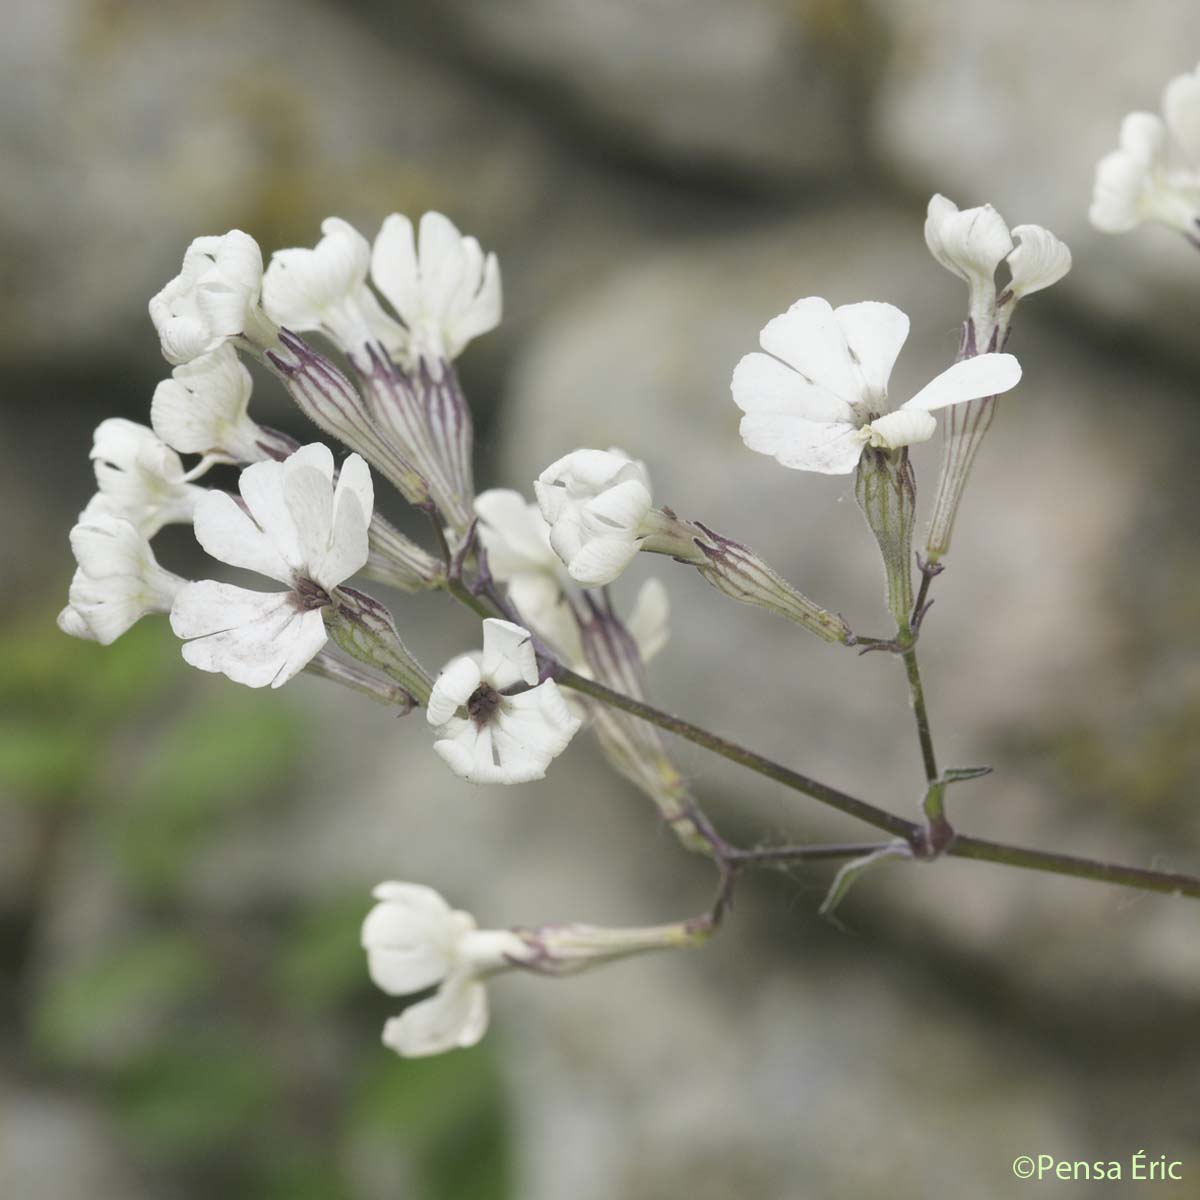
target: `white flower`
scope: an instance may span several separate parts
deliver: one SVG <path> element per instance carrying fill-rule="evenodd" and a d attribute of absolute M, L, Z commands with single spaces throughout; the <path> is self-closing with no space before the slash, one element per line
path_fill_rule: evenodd
<path fill-rule="evenodd" d="M 463 236 L 446 216 L 432 211 L 422 216 L 416 242 L 410 219 L 395 213 L 386 218 L 374 244 L 371 257 L 371 274 L 376 287 L 390 303 L 408 331 L 407 357 L 412 365 L 424 361 L 436 378 L 441 376 L 443 362 L 455 359 L 471 340 L 495 328 L 501 319 L 502 297 L 498 263 L 494 254 L 485 255 L 476 239 Z"/>
<path fill-rule="evenodd" d="M 384 1025 L 383 1043 L 405 1057 L 430 1055 L 476 1044 L 487 1030 L 488 1004 L 483 978 L 528 957 L 528 946 L 512 931 L 479 931 L 471 914 L 453 910 L 437 892 L 422 885 L 388 882 L 373 889 L 377 903 L 363 922 L 361 940 L 368 956 L 368 970 L 375 984 L 390 995 L 404 996 L 436 986 L 436 994 L 413 1005 Z"/>
<path fill-rule="evenodd" d="M 1154 114 L 1139 112 L 1128 114 L 1122 123 L 1118 149 L 1105 156 L 1098 164 L 1089 216 L 1093 225 L 1104 232 L 1123 233 L 1148 220 L 1156 220 L 1193 237 L 1200 236 L 1200 70 L 1171 79 L 1164 91 L 1162 108 L 1165 120 Z"/>
<path fill-rule="evenodd" d="M 581 448 L 565 456 L 546 468 L 533 484 L 542 515 L 550 527 L 550 543 L 574 580 L 585 587 L 599 587 L 614 581 L 638 552 L 646 531 L 641 527 L 651 511 L 652 497 L 648 473 L 644 465 L 614 448 L 607 451 Z"/>
<path fill-rule="evenodd" d="M 566 571 L 550 544 L 549 529 L 536 503 L 528 502 L 517 490 L 493 489 L 479 495 L 475 501 L 478 536 L 487 554 L 489 571 L 497 581 L 506 584 L 509 597 L 525 623 L 558 651 L 563 660 L 574 665 L 582 661 L 583 654 L 577 621 L 565 593 Z"/>
<path fill-rule="evenodd" d="M 581 723 L 571 712 L 553 679 L 538 684 L 538 669 L 529 631 L 509 621 L 484 619 L 482 657 L 462 656 L 449 663 L 435 682 L 427 707 L 427 719 L 439 736 L 433 747 L 457 775 L 476 783 L 520 783 L 542 778 L 551 761 L 565 749 Z M 509 690 L 523 683 L 527 689 L 507 694 Z"/>
<path fill-rule="evenodd" d="M 732 379 L 732 397 L 745 414 L 739 429 L 748 448 L 772 456 L 786 467 L 841 475 L 854 471 L 865 445 L 893 449 L 930 438 L 936 426 L 930 412 L 946 406 L 1010 390 L 1020 379 L 1020 364 L 1008 354 L 983 354 L 952 365 L 893 413 L 887 399 L 887 380 L 910 327 L 906 314 L 886 303 L 867 302 L 833 308 L 822 298 L 799 299 L 787 312 L 771 320 L 759 335 L 764 353 L 750 353 L 739 362 Z"/>
<path fill-rule="evenodd" d="M 147 613 L 168 613 L 177 594 L 186 581 L 158 565 L 147 539 L 127 520 L 102 514 L 87 515 L 71 530 L 70 541 L 78 566 L 70 588 L 68 606 L 59 614 L 58 625 L 65 633 L 109 645 Z"/>
<path fill-rule="evenodd" d="M 110 418 L 102 422 L 95 431 L 91 453 L 99 492 L 88 505 L 84 515 L 104 514 L 125 519 L 149 539 L 166 524 L 191 522 L 197 504 L 208 492 L 190 482 L 211 465 L 204 462 L 191 472 L 185 472 L 179 456 L 148 427 L 120 418 Z"/>
<path fill-rule="evenodd" d="M 180 453 L 221 456 L 238 462 L 251 462 L 263 456 L 259 446 L 261 430 L 247 415 L 252 388 L 252 377 L 230 345 L 224 343 L 215 350 L 176 367 L 171 378 L 160 382 L 155 391 L 151 408 L 151 422 L 157 437 Z"/>
<path fill-rule="evenodd" d="M 972 292 L 972 307 L 977 319 L 988 317 L 995 300 L 995 273 L 1001 262 L 1006 261 L 1012 277 L 1004 295 L 1017 299 L 1050 286 L 1067 273 L 1071 265 L 1071 255 L 1065 244 L 1046 229 L 1035 225 L 1021 225 L 1011 231 L 1000 215 L 990 204 L 961 211 L 950 199 L 936 193 L 929 202 L 925 227 L 925 239 L 932 254 L 941 265 L 967 282 Z M 1019 243 L 1014 249 L 1014 237 Z"/>
<path fill-rule="evenodd" d="M 150 300 L 149 313 L 161 340 L 163 354 L 171 363 L 180 364 L 212 351 L 228 339 L 241 335 L 257 323 L 263 270 L 261 253 L 255 240 L 237 229 L 224 235 L 195 238 L 184 255 L 181 272 Z"/>
<path fill-rule="evenodd" d="M 282 462 L 266 461 L 247 466 L 240 478 L 241 501 L 219 490 L 207 493 L 194 513 L 196 538 L 210 555 L 233 566 L 248 569 L 288 585 L 286 592 L 263 593 L 213 581 L 190 583 L 180 591 L 170 615 L 173 630 L 186 641 L 182 653 L 186 661 L 203 670 L 220 672 L 249 687 L 280 686 L 295 676 L 324 645 L 327 636 L 321 611 L 332 602 L 332 590 L 362 568 L 368 556 L 368 530 L 373 508 L 373 490 L 367 463 L 352 453 L 341 467 L 335 489 L 333 455 L 327 447 L 315 443 L 302 447 Z"/>
<path fill-rule="evenodd" d="M 366 283 L 371 261 L 371 246 L 357 230 L 340 218 L 331 217 L 321 222 L 322 238 L 314 249 L 298 248 L 276 251 L 272 257 L 262 282 L 263 307 L 274 322 L 297 332 L 321 330 L 346 352 L 351 354 L 372 340 L 379 340 L 389 349 L 400 349 L 405 343 L 404 330 L 388 317 Z"/>

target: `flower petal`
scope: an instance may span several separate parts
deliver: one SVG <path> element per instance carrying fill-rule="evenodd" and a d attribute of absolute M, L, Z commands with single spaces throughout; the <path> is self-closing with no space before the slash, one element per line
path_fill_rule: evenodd
<path fill-rule="evenodd" d="M 322 327 L 329 309 L 343 302 L 365 283 L 370 261 L 370 245 L 364 237 L 346 221 L 331 216 L 321 223 L 322 237 L 315 248 L 295 248 L 276 251 L 264 276 L 262 292 L 264 308 L 275 322 L 297 331 L 306 331 Z"/>
<path fill-rule="evenodd" d="M 434 683 L 426 709 L 426 716 L 429 724 L 436 727 L 444 725 L 452 719 L 460 707 L 465 705 L 470 697 L 480 685 L 481 679 L 480 667 L 471 655 L 463 655 L 451 661 L 443 670 Z"/>
<path fill-rule="evenodd" d="M 896 359 L 908 336 L 910 325 L 908 316 L 895 306 L 881 302 L 868 301 L 838 307 L 833 313 L 842 330 L 847 347 L 864 380 L 866 392 L 873 398 L 884 398 L 887 394 L 888 382 Z"/>
<path fill-rule="evenodd" d="M 590 531 L 603 535 L 611 531 L 618 531 L 635 535 L 642 521 L 648 513 L 652 504 L 651 493 L 644 483 L 637 479 L 628 479 L 606 489 L 583 504 L 584 523 Z"/>
<path fill-rule="evenodd" d="M 471 720 L 450 720 L 438 728 L 442 735 L 434 744 L 433 749 L 447 764 L 456 775 L 472 783 L 498 782 L 499 767 L 493 756 L 491 729 L 486 726 L 480 728 Z"/>
<path fill-rule="evenodd" d="M 992 287 L 997 266 L 1013 249 L 1008 227 L 1001 216 L 990 204 L 962 210 L 945 196 L 935 195 L 928 206 L 925 228 L 925 238 L 930 251 L 941 265 L 970 284 Z"/>
<path fill-rule="evenodd" d="M 333 524 L 330 543 L 322 559 L 310 562 L 312 577 L 327 590 L 336 587 L 362 569 L 369 555 L 369 528 L 373 510 L 373 485 L 368 465 L 358 454 L 351 454 L 342 465 L 333 497 Z"/>
<path fill-rule="evenodd" d="M 250 570 L 289 585 L 293 582 L 293 568 L 282 556 L 273 541 L 228 493 L 214 490 L 205 494 L 197 504 L 194 521 L 195 536 L 200 545 L 213 557 L 230 565 Z M 274 463 L 264 463 L 263 466 L 279 466 Z M 246 468 L 243 477 L 253 468 Z"/>
<path fill-rule="evenodd" d="M 1143 219 L 1141 204 L 1148 181 L 1147 166 L 1125 150 L 1116 150 L 1102 158 L 1097 165 L 1092 200 L 1089 210 L 1089 219 L 1093 226 L 1102 232 L 1113 233 L 1127 232 L 1137 226 Z"/>
<path fill-rule="evenodd" d="M 592 537 L 572 555 L 567 563 L 568 572 L 572 579 L 583 587 L 601 587 L 613 583 L 630 563 L 639 551 L 640 541 L 622 537 Z"/>
<path fill-rule="evenodd" d="M 933 411 L 950 405 L 1008 391 L 1018 383 L 1021 377 L 1021 368 L 1015 357 L 1008 354 L 984 354 L 958 362 L 939 375 L 901 407 L 905 410 Z"/>
<path fill-rule="evenodd" d="M 435 210 L 421 216 L 418 232 L 418 252 L 422 297 L 426 310 L 439 317 L 446 316 L 466 275 L 467 257 L 464 251 L 462 234 L 450 219 Z"/>
<path fill-rule="evenodd" d="M 474 503 L 475 511 L 480 520 L 478 532 L 487 553 L 489 569 L 496 580 L 506 582 L 521 574 L 545 574 L 556 577 L 560 569 L 559 561 L 550 544 L 548 527 L 537 504 L 528 502 L 520 492 L 509 489 L 492 489 L 477 496 Z"/>
<path fill-rule="evenodd" d="M 759 340 L 761 348 L 791 366 L 815 385 L 853 405 L 860 401 L 860 380 L 851 360 L 842 329 L 829 303 L 818 296 L 799 299 L 783 314 L 772 319 L 761 331 Z"/>
<path fill-rule="evenodd" d="M 401 318 L 410 328 L 420 316 L 421 288 L 413 226 L 409 218 L 400 214 L 391 214 L 385 219 L 373 246 L 371 258 L 371 276 L 376 286 Z"/>
<path fill-rule="evenodd" d="M 404 995 L 437 984 L 447 975 L 453 965 L 455 944 L 464 931 L 464 914 L 456 914 L 434 889 L 412 884 L 388 883 L 374 889 L 379 901 L 363 921 L 361 943 L 368 953 L 368 971 L 376 985 L 391 995 Z M 466 928 L 473 927 L 474 922 L 467 918 Z"/>
<path fill-rule="evenodd" d="M 1165 87 L 1162 106 L 1167 125 L 1173 138 L 1193 165 L 1200 167 L 1200 70 L 1173 78 Z"/>
<path fill-rule="evenodd" d="M 474 975 L 464 971 L 450 977 L 433 997 L 409 1007 L 398 1017 L 390 1019 L 384 1027 L 383 1040 L 388 1047 L 404 1057 L 421 1057 L 475 1045 L 482 1037 L 488 1025 L 488 1001 L 485 987 Z"/>
<path fill-rule="evenodd" d="M 731 382 L 731 392 L 735 403 L 744 413 L 789 415 L 816 422 L 849 421 L 853 419 L 853 409 L 846 400 L 814 384 L 794 368 L 767 354 L 752 352 L 741 359 L 735 368 Z"/>
<path fill-rule="evenodd" d="M 903 408 L 878 418 L 865 428 L 871 446 L 886 449 L 895 449 L 929 440 L 936 430 L 936 421 L 929 412 Z"/>
<path fill-rule="evenodd" d="M 862 442 L 857 437 L 857 425 L 848 422 L 817 423 L 792 417 L 756 414 L 744 416 L 738 429 L 745 445 L 752 450 L 773 456 L 782 466 L 831 474 L 846 474 L 854 471 L 862 451 Z"/>
<path fill-rule="evenodd" d="M 260 593 L 212 581 L 200 581 L 181 588 L 171 612 L 171 626 L 179 638 L 190 639 L 182 648 L 184 660 L 202 670 L 223 673 L 231 679 L 250 687 L 280 686 L 298 674 L 324 645 L 327 636 L 320 610 L 300 610 L 290 593 Z"/>
<path fill-rule="evenodd" d="M 505 751 L 518 749 L 541 760 L 543 767 L 564 750 L 580 727 L 581 721 L 572 712 L 554 680 L 547 680 L 536 687 L 504 698 L 496 717 L 494 733 L 501 762 L 507 765 Z"/>
<path fill-rule="evenodd" d="M 655 577 L 644 582 L 637 596 L 632 613 L 626 624 L 627 629 L 637 646 L 643 662 L 648 662 L 664 648 L 669 638 L 669 624 L 670 606 L 668 592 L 663 583 Z"/>
<path fill-rule="evenodd" d="M 506 620 L 488 618 L 483 621 L 483 655 L 480 674 L 498 690 L 503 690 L 521 682 L 532 685 L 537 683 L 539 673 L 531 634 L 527 629 Z"/>
<path fill-rule="evenodd" d="M 508 583 L 508 596 L 525 625 L 536 633 L 553 648 L 568 665 L 578 665 L 585 661 L 578 622 L 558 580 L 546 574 L 523 573 L 513 576 Z"/>
<path fill-rule="evenodd" d="M 482 279 L 477 291 L 458 315 L 451 316 L 447 323 L 447 335 L 452 358 L 473 339 L 494 329 L 501 322 L 503 305 L 501 279 L 498 261 L 494 253 L 489 253 L 484 261 Z"/>
<path fill-rule="evenodd" d="M 1028 295 L 1048 287 L 1059 281 L 1070 269 L 1072 260 L 1069 248 L 1059 239 L 1043 227 L 1035 225 L 1020 225 L 1011 230 L 1018 246 L 1006 259 L 1011 272 L 1010 288 L 1016 297 Z"/>
<path fill-rule="evenodd" d="M 157 436 L 176 451 L 192 454 L 223 452 L 242 461 L 254 453 L 258 429 L 246 414 L 252 389 L 252 378 L 232 347 L 226 344 L 214 351 L 175 368 L 170 379 L 160 382 L 155 391 L 151 408 L 151 423 Z"/>

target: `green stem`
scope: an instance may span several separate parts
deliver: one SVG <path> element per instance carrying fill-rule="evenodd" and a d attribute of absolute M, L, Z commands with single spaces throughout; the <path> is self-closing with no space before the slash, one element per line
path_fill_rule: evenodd
<path fill-rule="evenodd" d="M 939 780 L 939 774 L 921 677 L 918 664 L 915 645 L 911 645 L 902 654 L 910 689 L 911 700 L 917 727 L 926 781 L 931 788 Z"/>
<path fill-rule="evenodd" d="M 1200 877 L 1132 867 L 1062 854 L 1027 849 L 960 834 L 945 853 L 950 856 L 990 862 L 1026 869 L 1102 882 L 1164 894 L 1200 898 Z"/>
<path fill-rule="evenodd" d="M 738 865 L 748 865 L 773 864 L 786 865 L 799 862 L 826 861 L 863 857 L 887 848 L 895 843 L 838 843 L 769 847 L 750 849 L 729 849 L 725 856 L 727 860 Z"/>

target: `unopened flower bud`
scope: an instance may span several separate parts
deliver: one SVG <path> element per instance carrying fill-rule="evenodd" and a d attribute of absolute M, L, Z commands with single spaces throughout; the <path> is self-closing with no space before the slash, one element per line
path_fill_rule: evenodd
<path fill-rule="evenodd" d="M 545 925 L 536 929 L 516 930 L 530 950 L 529 959 L 517 964 L 546 974 L 567 975 L 617 959 L 656 950 L 697 947 L 707 941 L 713 931 L 713 925 L 708 921 L 696 920 L 642 928 L 611 929 L 584 924 Z"/>
<path fill-rule="evenodd" d="M 896 451 L 869 449 L 863 455 L 856 472 L 855 489 L 856 499 L 878 543 L 885 567 L 888 606 L 901 632 L 908 632 L 913 606 L 912 573 L 912 539 L 916 497 L 915 478 L 906 448 Z"/>
<path fill-rule="evenodd" d="M 290 395 L 304 414 L 322 429 L 359 454 L 395 486 L 410 503 L 420 506 L 430 502 L 429 486 L 411 462 L 406 459 L 385 439 L 352 383 L 326 358 L 314 350 L 298 336 L 286 330 L 280 330 L 278 347 L 265 352 L 266 360 L 288 389 Z"/>
<path fill-rule="evenodd" d="M 441 586 L 445 580 L 445 568 L 438 560 L 379 514 L 374 513 L 369 529 L 369 555 L 363 571 L 369 577 L 405 592 L 416 592 L 430 590 Z"/>
<path fill-rule="evenodd" d="M 694 542 L 706 559 L 697 567 L 702 577 L 720 592 L 736 600 L 762 608 L 800 624 L 828 642 L 847 642 L 852 633 L 841 617 L 820 607 L 789 584 L 750 548 L 723 536 L 698 522 L 694 524 L 699 533 Z M 863 462 L 873 452 L 869 451 L 863 457 Z"/>
<path fill-rule="evenodd" d="M 651 513 L 652 499 L 649 477 L 644 465 L 614 448 L 607 451 L 580 448 L 545 468 L 534 485 L 539 506 L 550 529 L 550 543 L 565 565 L 572 579 L 586 587 L 601 587 L 614 581 L 637 554 L 648 531 L 642 524 Z"/>
<path fill-rule="evenodd" d="M 260 302 L 263 271 L 261 253 L 255 240 L 237 229 L 224 235 L 195 238 L 184 257 L 180 273 L 149 301 L 150 316 L 159 334 L 164 358 L 179 365 L 211 352 L 233 338 L 261 350 L 275 341 L 276 328 L 263 311 Z"/>
<path fill-rule="evenodd" d="M 413 707 L 413 698 L 405 689 L 360 662 L 344 660 L 325 647 L 304 668 L 305 672 L 350 688 L 386 706 L 400 708 L 400 715 L 406 715 Z"/>
<path fill-rule="evenodd" d="M 434 681 L 402 642 L 391 614 L 385 606 L 370 596 L 353 588 L 342 586 L 333 593 L 331 606 L 325 610 L 326 627 L 330 637 L 348 655 L 383 673 L 400 685 L 417 704 L 427 704 Z"/>
<path fill-rule="evenodd" d="M 409 372 L 396 365 L 380 345 L 372 344 L 352 358 L 364 390 L 366 403 L 381 437 L 419 473 L 444 521 L 458 533 L 464 533 L 471 523 L 474 494 L 472 461 L 473 426 L 470 412 L 453 366 L 447 362 L 436 375 L 423 360 Z"/>

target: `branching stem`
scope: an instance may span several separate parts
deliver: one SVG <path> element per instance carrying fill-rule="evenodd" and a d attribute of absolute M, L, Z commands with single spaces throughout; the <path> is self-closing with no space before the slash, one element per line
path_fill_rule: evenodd
<path fill-rule="evenodd" d="M 842 812 L 908 841 L 921 859 L 927 833 L 922 826 L 803 775 L 706 730 L 560 667 L 555 676 L 559 683 L 617 707 Z M 947 856 L 984 861 L 1158 893 L 1200 899 L 1200 877 L 1139 868 L 1069 855 L 1025 848 L 959 834 L 944 852 Z M 793 851 L 792 860 L 849 857 L 880 848 L 874 844 L 837 847 L 853 854 L 840 854 L 832 848 L 808 847 L 780 848 Z M 761 861 L 769 861 L 769 855 L 764 853 Z"/>
<path fill-rule="evenodd" d="M 924 826 L 813 779 L 701 727 L 555 664 L 551 673 L 558 683 L 640 718 L 776 782 L 907 842 L 918 860 L 930 858 L 929 832 Z M 1128 866 L 1063 854 L 1034 850 L 959 834 L 942 851 L 945 855 L 1101 882 L 1157 893 L 1200 899 L 1200 877 Z M 736 876 L 742 867 L 793 862 L 850 859 L 882 850 L 887 843 L 858 843 L 776 847 L 742 850 L 726 845 L 713 830 L 714 850 L 721 876 L 720 892 L 711 917 L 718 923 L 730 901 Z M 446 581 L 449 594 L 484 618 L 496 614 L 459 579 Z M 941 787 L 945 787 L 937 772 L 931 739 L 925 774 Z M 918 715 L 918 725 L 928 737 L 928 717 Z M 450 554 L 443 535 L 438 539 L 444 554 Z M 919 712 L 924 712 L 923 692 Z"/>

